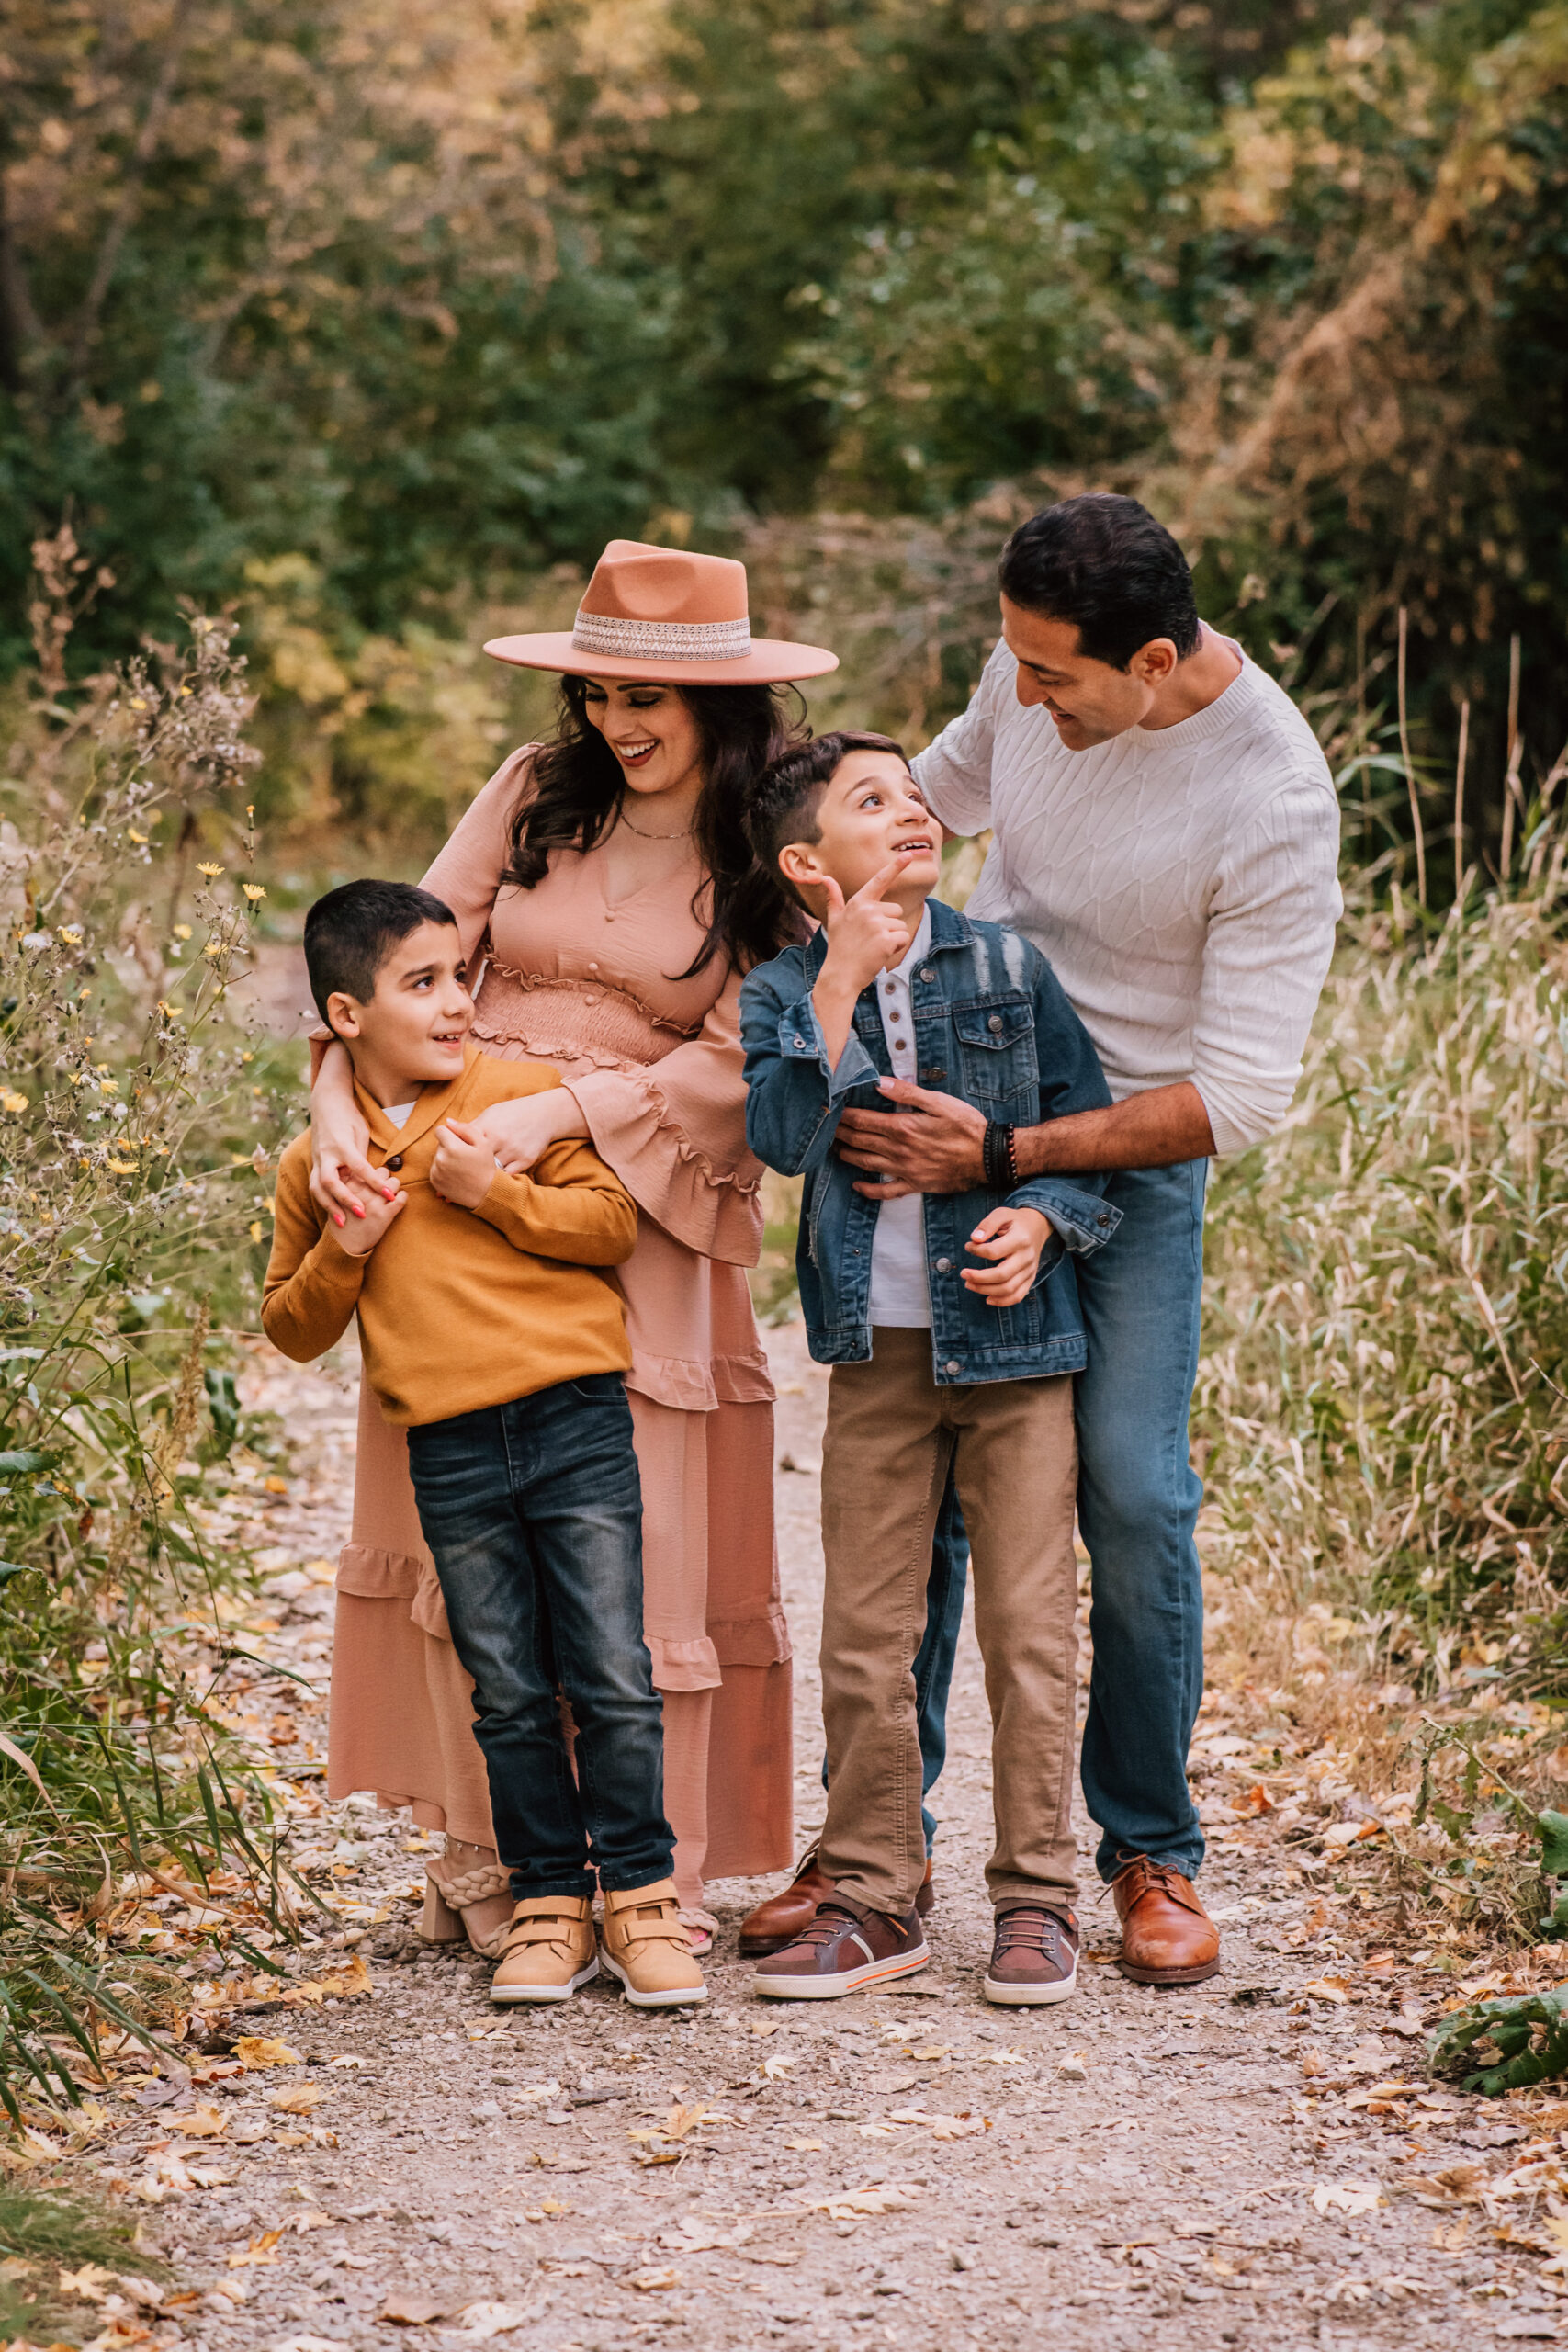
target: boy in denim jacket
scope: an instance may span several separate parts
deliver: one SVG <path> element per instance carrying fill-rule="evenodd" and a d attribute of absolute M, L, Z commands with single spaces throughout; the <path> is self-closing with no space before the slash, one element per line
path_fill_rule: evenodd
<path fill-rule="evenodd" d="M 1118 1221 L 1095 1178 L 1017 1180 L 1011 1129 L 1110 1102 L 1094 1048 L 1043 956 L 1014 933 L 966 918 L 929 895 L 940 878 L 940 835 L 897 744 L 880 735 L 834 733 L 784 755 L 757 783 L 746 820 L 758 858 L 775 867 L 823 928 L 749 975 L 740 996 L 750 1145 L 767 1166 L 806 1176 L 796 1264 L 812 1357 L 833 1365 L 821 1481 L 826 1581 L 821 1659 L 829 1787 L 818 1865 L 834 1888 L 799 1939 L 757 1967 L 758 1990 L 784 1998 L 829 1998 L 921 1969 L 929 1958 L 915 1899 L 925 1862 L 913 1664 L 923 1634 L 933 1526 L 952 1462 L 971 1540 L 976 1617 L 993 1720 L 994 1849 L 986 1871 L 997 1924 L 985 1995 L 1004 2005 L 1065 2000 L 1076 1984 L 1075 1849 L 1070 1814 L 1076 1708 L 1075 1449 L 1071 1374 L 1087 1361 L 1072 1260 L 1104 1245 Z M 960 1097 L 985 1116 L 987 1188 L 953 1196 L 888 1195 L 837 1159 L 832 1140 L 845 1107 L 886 1108 L 877 1084 L 897 1075 Z"/>

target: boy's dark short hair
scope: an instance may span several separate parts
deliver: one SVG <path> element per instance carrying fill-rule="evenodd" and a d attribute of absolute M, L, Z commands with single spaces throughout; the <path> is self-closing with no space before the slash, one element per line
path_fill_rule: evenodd
<path fill-rule="evenodd" d="M 1003 550 L 998 577 L 1003 594 L 1027 611 L 1078 627 L 1080 654 L 1124 673 L 1139 648 L 1160 637 L 1172 640 L 1181 660 L 1195 652 L 1201 638 L 1190 566 L 1173 537 L 1136 499 L 1100 492 L 1080 495 L 1039 512 L 1015 530 Z"/>
<path fill-rule="evenodd" d="M 852 752 L 863 750 L 890 752 L 907 764 L 907 756 L 901 745 L 888 736 L 870 731 L 837 730 L 826 732 L 781 755 L 763 771 L 751 790 L 744 814 L 745 829 L 755 856 L 769 873 L 777 875 L 779 852 L 791 842 L 815 842 L 819 838 L 818 820 L 823 792 L 844 758 Z M 800 896 L 782 875 L 781 883 L 798 900 Z"/>
<path fill-rule="evenodd" d="M 363 1005 L 373 996 L 378 973 L 396 945 L 426 922 L 456 926 L 454 912 L 434 895 L 413 885 L 366 878 L 345 884 L 323 895 L 309 909 L 304 926 L 303 946 L 312 996 L 323 1022 L 327 1020 L 327 1001 L 333 992 L 344 992 Z"/>

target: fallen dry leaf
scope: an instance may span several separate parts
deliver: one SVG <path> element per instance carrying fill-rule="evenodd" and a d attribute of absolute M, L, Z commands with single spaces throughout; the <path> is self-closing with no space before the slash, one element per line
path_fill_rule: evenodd
<path fill-rule="evenodd" d="M 254 2267 L 275 2267 L 280 2258 L 274 2250 L 284 2234 L 280 2228 L 268 2231 L 251 2240 L 243 2249 L 231 2251 L 226 2258 L 228 2267 L 231 2271 Z"/>
<path fill-rule="evenodd" d="M 115 2274 L 101 2266 L 86 2263 L 75 2271 L 62 2268 L 58 2279 L 58 2291 L 64 2296 L 94 2302 L 103 2302 L 116 2282 Z"/>
<path fill-rule="evenodd" d="M 793 2056 L 774 2055 L 762 2061 L 761 2073 L 764 2078 L 769 2081 L 782 2080 L 798 2061 Z"/>
<path fill-rule="evenodd" d="M 218 2138 L 223 2135 L 231 2119 L 229 2111 L 213 2105 L 202 2103 L 183 2113 L 179 2118 L 180 2129 L 187 2136 L 198 2138 Z"/>
<path fill-rule="evenodd" d="M 788 2151 L 802 2153 L 818 2153 L 823 2151 L 824 2143 L 818 2140 L 809 2139 L 789 2139 L 783 2143 Z"/>
<path fill-rule="evenodd" d="M 524 2309 L 500 2301 L 481 2301 L 468 2305 L 464 2310 L 457 2334 L 463 2339 L 479 2342 L 489 2341 L 499 2335 L 512 2332 L 525 2324 L 527 2314 Z"/>
<path fill-rule="evenodd" d="M 369 1996 L 374 1991 L 374 1984 L 364 1958 L 355 1951 L 347 1968 L 323 1975 L 319 1981 L 327 1997 L 342 1999 Z"/>
<path fill-rule="evenodd" d="M 1481 2204 L 1484 2199 L 1488 2180 L 1483 2167 L 1473 2164 L 1462 2164 L 1445 2168 L 1433 2176 L 1409 2176 L 1400 2185 L 1422 2205 L 1438 2210 Z"/>
<path fill-rule="evenodd" d="M 383 2322 L 402 2325 L 427 2325 L 460 2308 L 450 2290 L 444 2294 L 410 2289 L 391 2291 L 387 2297 L 379 2315 Z"/>
<path fill-rule="evenodd" d="M 234 2054 L 248 2071 L 259 2071 L 276 2066 L 305 2064 L 302 2054 L 280 2039 L 272 2037 L 241 2036 L 234 2042 Z"/>
<path fill-rule="evenodd" d="M 1326 2215 L 1332 2211 L 1342 2211 L 1348 2215 L 1356 2215 L 1374 2211 L 1382 2201 L 1382 2192 L 1377 2183 L 1351 2182 L 1322 2183 L 1313 2190 L 1311 2202 L 1319 2214 Z"/>
<path fill-rule="evenodd" d="M 1303 1996 L 1334 2006 L 1344 2006 L 1348 2003 L 1351 1987 L 1347 1978 L 1327 1975 L 1309 1982 L 1301 1987 Z"/>
<path fill-rule="evenodd" d="M 957 2115 L 930 2113 L 919 2108 L 912 2107 L 892 2112 L 890 2120 L 893 2123 L 927 2129 L 936 2140 L 950 2141 L 980 2135 L 993 2128 L 988 2119 L 966 2112 Z"/>
<path fill-rule="evenodd" d="M 830 2220 L 840 2221 L 913 2210 L 922 2194 L 919 2183 L 891 2183 L 886 2185 L 810 2201 L 807 2210 L 825 2212 Z"/>
<path fill-rule="evenodd" d="M 682 2275 L 672 2267 L 660 2268 L 649 2267 L 631 2275 L 626 2283 L 637 2291 L 645 2292 L 665 2291 L 679 2286 Z"/>
<path fill-rule="evenodd" d="M 276 2089 L 266 2093 L 266 2104 L 275 2110 L 290 2115 L 307 2117 L 311 2116 L 326 2097 L 325 2091 L 314 2084 L 300 2084 L 290 2087 Z"/>
<path fill-rule="evenodd" d="M 705 2105 L 683 2105 L 677 2102 L 671 2105 L 663 2128 L 663 2136 L 670 2141 L 679 2141 L 698 2129 L 710 2111 Z"/>

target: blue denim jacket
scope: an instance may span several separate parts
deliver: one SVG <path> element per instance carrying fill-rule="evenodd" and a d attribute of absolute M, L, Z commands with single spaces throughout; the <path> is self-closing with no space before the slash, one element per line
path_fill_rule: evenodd
<path fill-rule="evenodd" d="M 880 1204 L 853 1191 L 858 1174 L 831 1148 L 843 1109 L 896 1110 L 876 1090 L 877 1078 L 892 1076 L 874 988 L 862 991 L 840 1062 L 830 1070 L 810 996 L 828 948 L 823 932 L 749 974 L 740 995 L 740 1019 L 748 1082 L 747 1133 L 753 1152 L 776 1171 L 806 1174 L 797 1252 L 799 1287 L 813 1359 L 826 1363 L 863 1361 L 872 1353 L 868 1312 L 873 1238 Z M 922 1200 L 935 1379 L 941 1385 L 1062 1374 L 1082 1369 L 1087 1358 L 1072 1256 L 1100 1249 L 1121 1219 L 1101 1198 L 1103 1177 L 1030 1178 L 1007 1196 L 985 1188 Z M 1111 1102 L 1093 1046 L 1043 955 L 1014 933 L 965 916 L 932 899 L 930 954 L 910 977 L 919 1084 L 959 1097 L 998 1122 L 1025 1125 Z M 959 1279 L 969 1233 L 1001 1201 L 1041 1210 L 1053 1223 L 1033 1288 L 1018 1306 L 998 1310 L 970 1293 Z"/>

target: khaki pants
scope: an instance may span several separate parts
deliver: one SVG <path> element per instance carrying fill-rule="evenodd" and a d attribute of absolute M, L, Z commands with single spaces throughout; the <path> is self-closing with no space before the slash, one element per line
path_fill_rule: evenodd
<path fill-rule="evenodd" d="M 877 1328 L 871 1361 L 833 1368 L 824 1450 L 822 1516 L 826 1574 L 821 1662 L 829 1789 L 820 1867 L 853 1900 L 902 1917 L 912 1905 L 925 1866 L 913 1664 L 924 1632 L 933 1526 L 954 1453 L 958 1490 L 971 1542 L 975 1617 L 993 1725 L 993 1796 L 996 1844 L 986 1871 L 992 1904 L 1032 1900 L 1067 1905 L 1077 1893 L 1070 1808 L 1076 1724 L 1076 1453 L 1071 1375 L 938 1387 L 933 1377 L 929 1330 Z"/>

